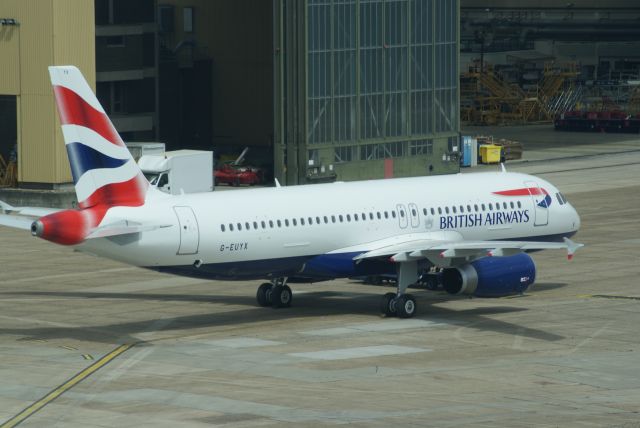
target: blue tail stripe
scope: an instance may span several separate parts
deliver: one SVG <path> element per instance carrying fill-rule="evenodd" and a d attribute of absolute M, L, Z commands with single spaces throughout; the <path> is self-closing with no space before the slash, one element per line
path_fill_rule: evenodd
<path fill-rule="evenodd" d="M 112 158 L 101 153 L 96 150 L 81 143 L 76 142 L 65 145 L 66 147 L 70 163 L 74 184 L 77 184 L 78 181 L 83 174 L 90 170 L 104 168 L 116 168 L 125 164 L 129 159 L 120 159 Z"/>

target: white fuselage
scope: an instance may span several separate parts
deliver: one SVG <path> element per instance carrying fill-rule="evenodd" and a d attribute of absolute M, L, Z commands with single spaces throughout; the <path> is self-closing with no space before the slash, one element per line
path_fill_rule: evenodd
<path fill-rule="evenodd" d="M 203 274 L 211 271 L 213 277 L 262 277 L 293 273 L 311 258 L 332 253 L 351 256 L 368 250 L 371 243 L 408 234 L 420 234 L 425 237 L 472 240 L 559 240 L 578 231 L 580 223 L 577 213 L 569 203 L 562 203 L 554 186 L 539 178 L 522 174 L 506 173 L 484 173 L 267 188 L 170 196 L 153 194 L 142 207 L 115 207 L 110 209 L 100 225 L 105 225 L 123 218 L 145 224 L 164 226 L 134 235 L 89 240 L 80 245 L 80 249 L 138 266 L 153 267 L 202 267 Z M 492 192 L 535 187 L 543 188 L 552 200 L 549 206 L 539 206 L 544 195 L 503 196 Z"/>

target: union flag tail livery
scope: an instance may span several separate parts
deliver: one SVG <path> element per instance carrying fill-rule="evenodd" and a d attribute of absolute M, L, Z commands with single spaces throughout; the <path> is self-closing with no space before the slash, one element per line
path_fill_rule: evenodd
<path fill-rule="evenodd" d="M 78 68 L 71 66 L 51 66 L 49 70 L 76 191 L 79 207 L 85 209 L 99 205 L 114 206 L 139 206 L 144 204 L 148 183 L 91 89 Z"/>
<path fill-rule="evenodd" d="M 109 208 L 117 206 L 125 206 L 134 207 L 143 205 L 149 184 L 78 68 L 71 66 L 51 66 L 49 71 L 58 110 L 80 210 L 66 210 L 42 217 L 31 226 L 33 235 L 64 245 L 74 245 L 83 241 L 101 222 Z"/>

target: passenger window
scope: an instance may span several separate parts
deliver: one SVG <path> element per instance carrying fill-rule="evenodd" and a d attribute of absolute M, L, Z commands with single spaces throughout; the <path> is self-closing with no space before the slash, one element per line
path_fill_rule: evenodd
<path fill-rule="evenodd" d="M 292 224 L 293 226 L 297 226 L 297 221 L 294 217 L 292 220 Z"/>
<path fill-rule="evenodd" d="M 512 202 L 511 200 L 510 205 L 511 209 L 514 209 L 515 207 L 513 200 Z"/>
<path fill-rule="evenodd" d="M 300 218 L 300 222 L 301 226 L 304 226 L 305 224 L 305 220 L 304 218 Z"/>
<path fill-rule="evenodd" d="M 331 217 L 332 224 L 333 223 L 337 222 L 336 221 L 336 218 L 333 214 Z"/>
<path fill-rule="evenodd" d="M 452 212 L 455 214 L 457 211 L 455 206 L 452 206 Z"/>
<path fill-rule="evenodd" d="M 232 231 L 234 230 L 233 224 L 230 223 L 229 226 L 229 230 Z"/>
<path fill-rule="evenodd" d="M 517 204 L 518 208 L 521 208 L 521 201 L 517 201 Z"/>
<path fill-rule="evenodd" d="M 289 225 L 289 221 L 290 220 L 286 219 L 284 221 L 285 226 L 288 227 Z"/>
<path fill-rule="evenodd" d="M 440 214 L 441 216 L 442 212 L 442 208 L 441 207 L 437 207 L 439 208 L 436 210 L 438 210 L 438 214 Z"/>
<path fill-rule="evenodd" d="M 258 229 L 258 223 L 254 221 L 253 224 L 254 229 Z"/>
<path fill-rule="evenodd" d="M 274 227 L 274 224 L 272 220 L 269 220 L 269 227 L 272 228 Z"/>
<path fill-rule="evenodd" d="M 393 218 L 396 218 L 396 212 L 395 211 L 391 211 L 391 214 Z"/>
<path fill-rule="evenodd" d="M 403 219 L 405 217 L 405 213 L 404 210 L 400 210 L 400 215 Z"/>
<path fill-rule="evenodd" d="M 317 225 L 321 224 L 321 221 L 319 216 L 317 216 L 316 219 L 316 224 L 319 224 Z"/>
<path fill-rule="evenodd" d="M 446 207 L 445 208 L 445 213 L 448 214 L 449 214 L 450 211 L 448 206 Z"/>
<path fill-rule="evenodd" d="M 467 211 L 469 214 L 472 210 L 470 205 L 467 205 Z"/>
<path fill-rule="evenodd" d="M 381 213 L 379 212 L 377 212 L 377 218 L 380 219 L 381 219 Z"/>
<path fill-rule="evenodd" d="M 477 212 L 478 212 L 478 205 L 476 204 L 474 204 L 474 211 Z"/>
<path fill-rule="evenodd" d="M 493 210 L 493 206 L 492 203 L 490 203 L 488 204 L 489 210 Z"/>
<path fill-rule="evenodd" d="M 237 223 L 237 227 L 240 232 L 242 230 L 242 226 L 241 223 Z"/>
<path fill-rule="evenodd" d="M 328 217 L 326 216 L 324 216 L 324 223 L 327 224 L 328 224 Z"/>
<path fill-rule="evenodd" d="M 484 211 L 486 210 L 485 204 L 481 204 L 481 208 L 483 212 Z"/>
<path fill-rule="evenodd" d="M 343 216 L 341 215 L 339 215 L 338 218 L 339 218 L 339 222 L 341 222 L 342 224 L 343 220 Z"/>
<path fill-rule="evenodd" d="M 250 223 L 248 222 L 245 223 L 245 228 L 246 230 L 250 230 Z"/>
<path fill-rule="evenodd" d="M 388 219 L 389 218 L 388 213 L 387 211 L 384 211 L 384 215 L 385 219 Z"/>
<path fill-rule="evenodd" d="M 355 214 L 354 215 L 354 221 L 358 221 L 359 217 L 357 213 Z"/>
<path fill-rule="evenodd" d="M 430 211 L 432 215 L 435 215 L 435 209 L 433 208 L 431 208 Z"/>
<path fill-rule="evenodd" d="M 278 218 L 277 223 L 278 228 L 280 228 L 282 225 L 280 218 L 279 220 Z"/>
<path fill-rule="evenodd" d="M 351 217 L 350 214 L 348 214 L 346 215 L 346 219 L 349 223 L 351 221 Z"/>
<path fill-rule="evenodd" d="M 459 208 L 460 213 L 464 213 L 464 207 L 461 205 Z"/>
<path fill-rule="evenodd" d="M 225 228 L 224 224 L 221 224 L 221 231 L 224 232 L 225 232 Z"/>
<path fill-rule="evenodd" d="M 261 225 L 262 229 L 265 229 L 266 228 L 266 224 L 265 221 L 261 221 Z"/>
<path fill-rule="evenodd" d="M 414 209 L 412 209 L 412 214 L 414 217 L 417 216 L 417 211 Z"/>

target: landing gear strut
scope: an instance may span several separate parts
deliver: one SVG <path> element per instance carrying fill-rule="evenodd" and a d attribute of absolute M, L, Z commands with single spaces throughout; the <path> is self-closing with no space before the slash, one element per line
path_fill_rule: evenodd
<path fill-rule="evenodd" d="M 292 300 L 292 291 L 286 283 L 287 278 L 281 278 L 269 283 L 264 283 L 259 286 L 256 294 L 256 298 L 259 305 L 264 307 L 271 306 L 274 308 L 290 307 Z"/>
<path fill-rule="evenodd" d="M 409 285 L 416 282 L 418 278 L 416 261 L 398 262 L 397 293 L 387 293 L 382 297 L 381 304 L 381 311 L 386 316 L 396 316 L 400 318 L 410 318 L 414 316 L 416 312 L 417 306 L 415 298 L 410 294 L 404 294 Z"/>

